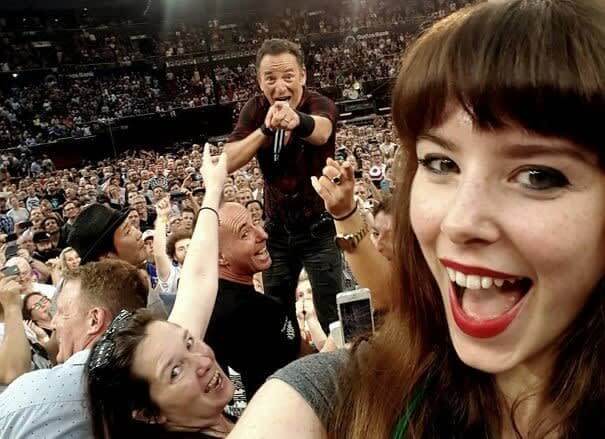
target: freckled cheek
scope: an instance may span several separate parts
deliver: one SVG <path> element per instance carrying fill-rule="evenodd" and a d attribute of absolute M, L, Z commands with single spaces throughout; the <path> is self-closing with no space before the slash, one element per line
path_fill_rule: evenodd
<path fill-rule="evenodd" d="M 413 187 L 411 195 L 410 206 L 410 215 L 412 227 L 417 238 L 422 246 L 435 241 L 438 237 L 442 221 L 446 214 L 447 210 L 447 203 L 440 198 L 431 195 L 428 191 L 422 190 L 422 187 Z"/>
<path fill-rule="evenodd" d="M 537 272 L 543 279 L 555 284 L 566 283 L 579 285 L 594 282 L 594 278 L 605 276 L 605 263 L 603 263 L 602 255 L 605 251 L 605 240 L 594 227 L 594 221 L 583 221 L 581 217 L 571 218 L 559 217 L 557 222 L 555 215 L 549 215 L 544 222 L 537 227 L 530 227 L 518 224 L 518 244 Z M 601 236 L 601 243 L 597 242 L 597 236 Z M 601 261 L 596 265 L 594 261 Z"/>

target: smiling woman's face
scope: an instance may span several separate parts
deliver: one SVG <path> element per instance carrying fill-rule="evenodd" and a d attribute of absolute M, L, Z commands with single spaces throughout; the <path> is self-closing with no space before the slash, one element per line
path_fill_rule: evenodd
<path fill-rule="evenodd" d="M 200 340 L 179 326 L 165 321 L 154 321 L 148 325 L 145 338 L 135 351 L 132 374 L 148 381 L 151 399 L 160 410 L 160 416 L 165 418 L 167 424 L 204 428 L 211 424 L 222 412 L 233 395 L 234 387 L 216 361 L 212 349 Z"/>
<path fill-rule="evenodd" d="M 429 130 L 417 143 L 419 167 L 412 186 L 410 212 L 412 225 L 424 255 L 439 287 L 445 308 L 450 335 L 458 355 L 467 365 L 492 373 L 507 371 L 519 365 L 544 358 L 541 354 L 549 351 L 579 313 L 605 271 L 605 173 L 597 166 L 597 156 L 565 140 L 540 137 L 518 129 L 486 132 L 474 129 L 472 121 L 462 110 L 458 110 L 439 127 Z"/>

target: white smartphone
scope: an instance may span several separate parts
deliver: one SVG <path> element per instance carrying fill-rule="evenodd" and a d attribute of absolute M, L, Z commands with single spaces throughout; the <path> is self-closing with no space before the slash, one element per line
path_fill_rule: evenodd
<path fill-rule="evenodd" d="M 336 299 L 339 318 L 342 325 L 342 331 L 345 343 L 350 343 L 357 337 L 361 335 L 369 335 L 374 333 L 374 326 L 373 309 L 371 299 L 370 290 L 365 288 L 355 290 L 337 294 Z"/>

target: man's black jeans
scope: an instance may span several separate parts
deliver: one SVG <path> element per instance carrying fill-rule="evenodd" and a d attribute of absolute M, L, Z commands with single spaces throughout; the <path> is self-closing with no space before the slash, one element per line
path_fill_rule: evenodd
<path fill-rule="evenodd" d="M 266 229 L 268 236 L 267 247 L 272 259 L 272 266 L 263 273 L 263 279 L 265 294 L 278 298 L 285 304 L 294 323 L 298 326 L 295 312 L 296 291 L 301 270 L 303 266 L 308 274 L 312 289 L 315 308 L 320 323 L 324 331 L 329 335 L 329 324 L 338 319 L 336 304 L 336 295 L 342 291 L 343 276 L 342 269 L 342 256 L 340 251 L 334 243 L 335 229 L 332 220 L 327 215 L 305 229 L 293 230 L 283 225 L 273 221 L 267 222 Z"/>

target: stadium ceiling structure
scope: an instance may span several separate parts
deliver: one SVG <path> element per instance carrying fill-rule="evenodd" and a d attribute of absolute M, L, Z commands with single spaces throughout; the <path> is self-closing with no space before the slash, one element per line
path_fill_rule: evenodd
<path fill-rule="evenodd" d="M 63 9 L 70 10 L 88 8 L 93 8 L 119 6 L 124 6 L 129 7 L 144 3 L 140 0 L 54 0 L 50 1 L 46 0 L 2 0 L 0 3 L 0 10 L 27 11 L 32 11 L 59 10 Z"/>

